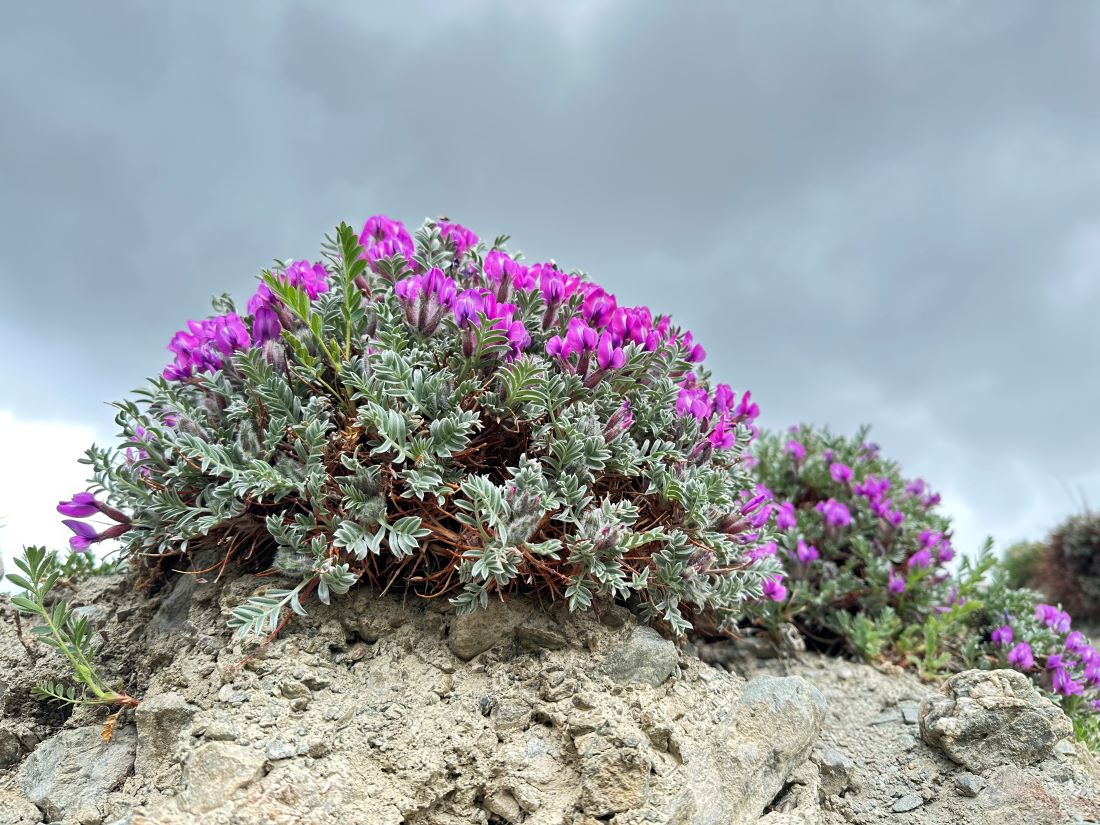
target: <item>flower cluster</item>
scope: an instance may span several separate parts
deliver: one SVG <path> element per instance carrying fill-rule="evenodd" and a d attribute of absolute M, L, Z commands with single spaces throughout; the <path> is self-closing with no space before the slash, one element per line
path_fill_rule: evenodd
<path fill-rule="evenodd" d="M 710 385 L 703 349 L 689 332 L 645 307 L 627 306 L 581 273 L 564 271 L 553 263 L 531 263 L 448 219 L 427 223 L 414 235 L 390 217 L 373 216 L 360 231 L 342 224 L 319 263 L 298 259 L 264 272 L 242 318 L 224 298 L 214 318 L 191 322 L 170 343 L 174 362 L 136 400 L 119 403 L 120 449 L 90 449 L 97 497 L 84 493 L 61 505 L 66 516 L 106 515 L 116 523 L 104 530 L 74 520 L 74 549 L 109 537 L 120 538 L 126 554 L 154 577 L 181 567 L 197 548 L 223 553 L 226 562 L 257 571 L 272 567 L 292 579 L 239 606 L 231 622 L 243 635 L 269 632 L 310 593 L 325 601 L 357 583 L 404 586 L 425 597 L 447 596 L 461 609 L 473 609 L 499 594 L 530 590 L 582 610 L 596 599 L 632 599 L 645 617 L 682 631 L 702 616 L 708 626 L 734 626 L 753 599 L 786 599 L 771 523 L 775 505 L 751 477 L 746 456 L 759 410 L 747 391 L 739 399 L 728 384 Z"/>
<path fill-rule="evenodd" d="M 1085 712 L 1100 713 L 1100 653 L 1081 631 L 1072 628 L 1072 616 L 1058 606 L 1034 601 L 1029 591 L 991 589 L 986 596 L 988 610 L 985 614 L 1001 622 L 990 629 L 985 627 L 983 651 L 1001 666 L 1008 666 L 1030 675 L 1038 686 L 1055 696 L 1072 716 Z"/>
<path fill-rule="evenodd" d="M 784 561 L 789 597 L 769 610 L 770 621 L 791 620 L 811 641 L 826 649 L 858 647 L 852 633 L 853 613 L 873 622 L 885 614 L 902 618 L 891 633 L 896 637 L 906 624 L 918 623 L 951 600 L 950 585 L 945 565 L 953 559 L 949 522 L 934 510 L 939 500 L 923 482 L 904 479 L 896 465 L 882 458 L 863 432 L 853 439 L 838 437 L 822 429 L 795 427 L 784 433 L 765 434 L 755 446 L 757 478 L 763 489 L 776 500 L 777 555 Z"/>

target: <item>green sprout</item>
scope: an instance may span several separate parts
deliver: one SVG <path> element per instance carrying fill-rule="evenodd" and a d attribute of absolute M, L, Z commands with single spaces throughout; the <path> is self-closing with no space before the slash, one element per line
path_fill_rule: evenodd
<path fill-rule="evenodd" d="M 46 599 L 64 572 L 56 556 L 39 547 L 26 547 L 22 558 L 13 561 L 22 574 L 8 574 L 7 579 L 25 591 L 10 601 L 21 613 L 39 617 L 44 623 L 31 627 L 31 633 L 40 641 L 60 652 L 68 659 L 76 686 L 50 681 L 41 682 L 32 689 L 32 694 L 40 699 L 74 705 L 117 705 L 123 707 L 135 707 L 140 701 L 110 688 L 94 667 L 93 630 L 85 617 L 76 617 L 64 601 L 55 601 L 52 607 L 46 605 Z"/>

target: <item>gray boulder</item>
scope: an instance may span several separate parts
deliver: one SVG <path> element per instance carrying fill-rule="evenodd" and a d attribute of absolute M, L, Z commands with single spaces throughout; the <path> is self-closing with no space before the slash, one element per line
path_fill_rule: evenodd
<path fill-rule="evenodd" d="M 634 628 L 624 644 L 613 649 L 605 659 L 602 670 L 610 679 L 623 684 L 646 684 L 655 687 L 663 683 L 672 673 L 679 661 L 676 646 L 648 626 L 639 626 Z"/>
<path fill-rule="evenodd" d="M 1025 675 L 1015 670 L 1004 669 L 991 671 L 970 670 L 953 676 L 943 684 L 940 694 L 927 697 L 921 704 L 919 718 L 920 732 L 925 742 L 940 749 L 952 760 L 977 774 L 1000 765 L 1027 766 L 1040 761 L 1050 755 L 1058 742 L 1072 734 L 1072 724 L 1061 710 L 1037 692 Z"/>
<path fill-rule="evenodd" d="M 184 700 L 178 693 L 172 692 L 145 698 L 135 711 L 138 741 L 136 766 L 139 772 L 147 772 L 155 765 L 175 758 L 179 749 L 180 737 L 191 721 L 198 708 Z"/>
<path fill-rule="evenodd" d="M 130 773 L 134 765 L 137 742 L 136 730 L 131 726 L 116 729 L 110 744 L 103 741 L 99 724 L 59 732 L 38 746 L 24 762 L 19 783 L 22 790 L 31 801 L 45 811 L 49 819 L 75 818 L 81 821 L 94 815 L 98 802 L 110 791 L 118 787 Z"/>

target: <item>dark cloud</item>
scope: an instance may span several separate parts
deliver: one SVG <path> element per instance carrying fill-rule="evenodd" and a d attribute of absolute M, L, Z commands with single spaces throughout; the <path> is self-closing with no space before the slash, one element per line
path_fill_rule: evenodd
<path fill-rule="evenodd" d="M 443 211 L 488 235 L 506 231 L 531 255 L 585 268 L 625 299 L 673 311 L 707 345 L 715 371 L 757 394 L 772 427 L 807 419 L 848 430 L 870 421 L 888 452 L 944 489 L 968 539 L 989 531 L 1006 540 L 1033 533 L 1075 506 L 1074 489 L 1100 503 L 1100 346 L 1100 165 L 1094 147 L 1100 124 L 1100 8 L 1082 3 L 591 4 L 407 3 L 379 12 L 357 3 L 132 4 L 94 8 L 9 4 L 0 15 L 0 249 L 3 407 L 25 418 L 64 417 L 106 430 L 110 413 L 96 401 L 116 397 L 163 364 L 165 342 L 182 321 L 203 312 L 213 291 L 247 295 L 253 274 L 273 257 L 308 255 L 332 224 L 383 210 L 412 222 Z"/>

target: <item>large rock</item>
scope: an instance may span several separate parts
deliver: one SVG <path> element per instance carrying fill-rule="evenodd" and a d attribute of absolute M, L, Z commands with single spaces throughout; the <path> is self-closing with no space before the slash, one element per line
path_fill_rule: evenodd
<path fill-rule="evenodd" d="M 23 764 L 19 786 L 30 800 L 45 811 L 50 820 L 71 817 L 81 821 L 93 816 L 102 797 L 119 786 L 130 773 L 134 765 L 137 737 L 133 726 L 117 728 L 110 743 L 104 743 L 100 725 L 92 725 L 58 733 L 38 746 Z"/>
<path fill-rule="evenodd" d="M 1063 712 L 1036 691 L 1027 677 L 1018 671 L 1005 669 L 990 671 L 971 670 L 953 676 L 943 684 L 940 694 L 928 697 L 921 704 L 919 719 L 921 735 L 928 744 L 939 748 L 954 761 L 977 773 L 1002 765 L 1028 766 L 1051 755 L 1056 743 L 1072 734 L 1072 725 Z"/>
<path fill-rule="evenodd" d="M 265 760 L 264 754 L 224 740 L 203 744 L 187 760 L 183 775 L 184 787 L 182 798 L 189 812 L 201 814 L 231 803 L 234 794 L 250 785 L 262 777 Z"/>
<path fill-rule="evenodd" d="M 0 825 L 32 825 L 43 822 L 43 812 L 21 793 L 0 788 Z"/>
<path fill-rule="evenodd" d="M 672 673 L 679 661 L 676 646 L 648 626 L 635 627 L 624 644 L 615 647 L 608 655 L 601 670 L 615 681 L 624 684 L 645 684 L 655 687 L 663 683 Z"/>
<path fill-rule="evenodd" d="M 157 695 L 144 699 L 135 711 L 138 741 L 136 761 L 136 767 L 139 772 L 147 772 L 159 764 L 175 758 L 179 749 L 181 736 L 198 709 L 186 701 L 176 691 Z"/>

